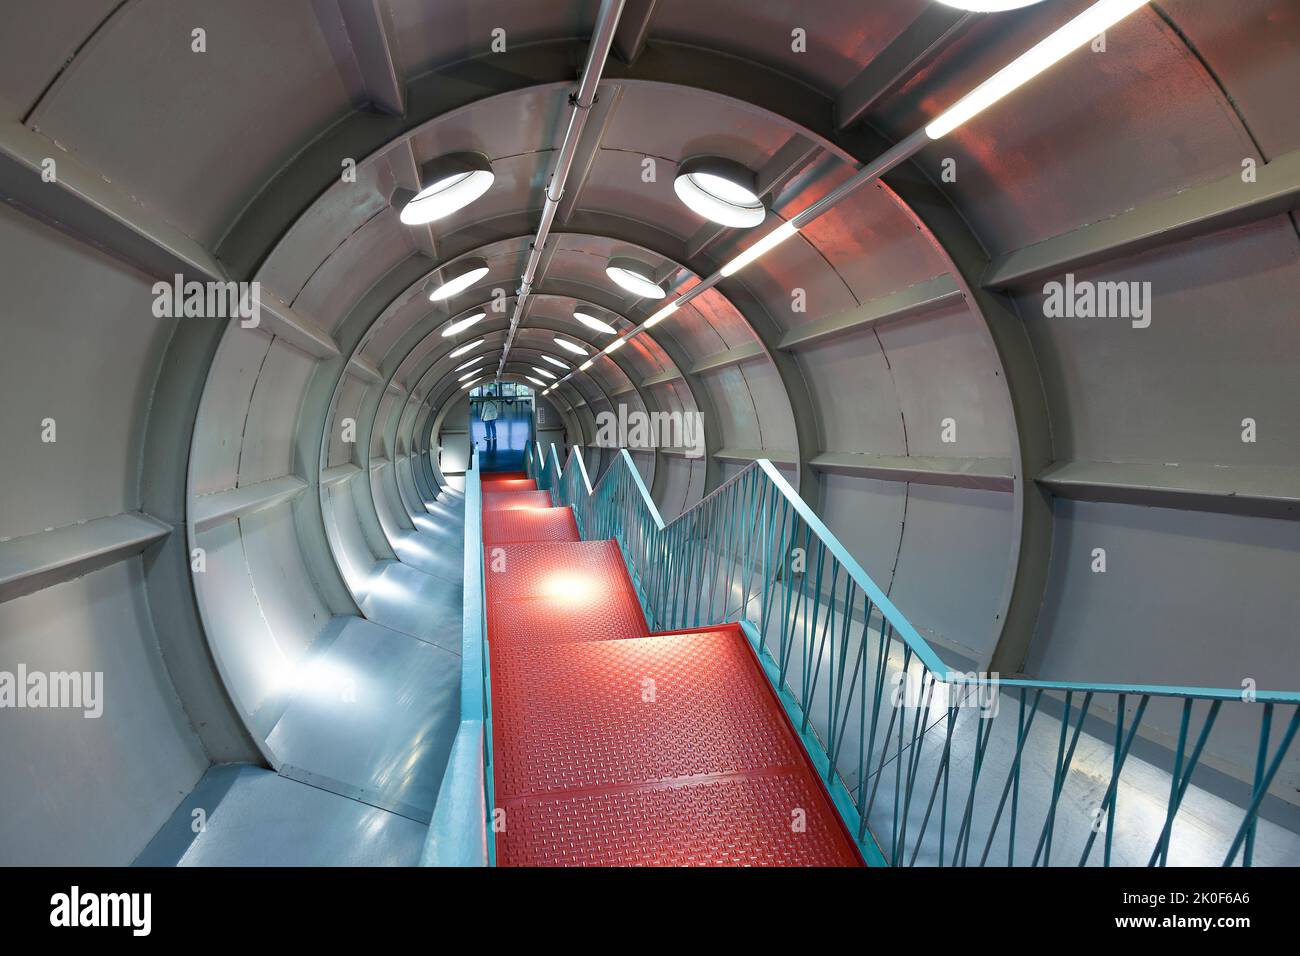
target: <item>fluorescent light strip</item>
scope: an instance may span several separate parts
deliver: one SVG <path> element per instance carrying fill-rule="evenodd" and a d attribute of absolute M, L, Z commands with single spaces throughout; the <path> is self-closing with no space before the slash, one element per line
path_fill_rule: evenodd
<path fill-rule="evenodd" d="M 925 127 L 926 134 L 933 140 L 941 138 L 1021 86 L 1078 48 L 1084 45 L 1139 8 L 1146 5 L 1147 0 L 1101 0 L 1095 3 L 982 83 Z"/>
<path fill-rule="evenodd" d="M 468 368 L 476 364 L 486 358 L 486 355 L 480 355 L 460 365 L 454 371 L 459 371 Z"/>
<path fill-rule="evenodd" d="M 553 373 L 545 369 L 536 366 L 532 366 L 533 370 L 542 377 L 554 380 L 556 377 Z"/>
<path fill-rule="evenodd" d="M 590 369 L 594 363 L 594 360 L 589 359 L 578 367 L 580 371 L 586 371 Z"/>
<path fill-rule="evenodd" d="M 559 368 L 567 371 L 570 367 L 568 364 L 547 354 L 541 354 L 542 359 Z"/>
<path fill-rule="evenodd" d="M 731 276 L 782 242 L 796 234 L 799 230 L 790 222 L 785 222 L 779 227 L 768 233 L 721 268 L 720 272 L 723 277 Z"/>
<path fill-rule="evenodd" d="M 626 339 L 621 338 L 611 343 L 603 350 L 604 354 L 609 354 L 625 345 Z"/>
<path fill-rule="evenodd" d="M 480 379 L 476 378 L 461 386 L 462 390 L 471 389 Z"/>
<path fill-rule="evenodd" d="M 659 310 L 647 319 L 643 324 L 643 328 L 650 328 L 657 324 L 677 311 L 679 307 L 680 300 L 675 300 Z"/>

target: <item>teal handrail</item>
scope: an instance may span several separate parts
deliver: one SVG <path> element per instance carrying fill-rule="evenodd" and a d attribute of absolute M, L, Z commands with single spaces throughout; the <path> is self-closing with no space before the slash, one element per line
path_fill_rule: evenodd
<path fill-rule="evenodd" d="M 893 864 L 982 864 L 995 860 L 1038 865 L 1068 858 L 1079 864 L 1145 861 L 1157 865 L 1205 858 L 1207 844 L 1224 851 L 1223 864 L 1253 864 L 1263 805 L 1300 728 L 1300 693 L 1144 684 L 1049 681 L 964 673 L 951 669 L 769 461 L 756 460 L 670 523 L 663 521 L 629 453 L 621 449 L 594 487 L 578 447 L 563 466 L 553 445 L 547 455 L 538 444 L 527 449 L 527 468 L 557 505 L 571 507 L 582 537 L 617 539 L 652 628 L 664 631 L 740 620 L 868 860 Z M 1241 819 L 1184 853 L 1177 849 L 1178 819 L 1196 769 L 1228 799 L 1200 794 Z M 1082 819 L 1071 769 L 1077 765 L 1086 727 L 1089 749 L 1110 748 L 1105 778 Z M 1163 825 L 1149 834 L 1135 823 L 1146 819 L 1153 766 L 1168 762 L 1168 793 L 1161 797 Z M 1233 737 L 1229 749 L 1254 755 L 1254 772 L 1210 756 L 1209 742 L 1216 726 Z M 1275 745 L 1269 740 L 1277 707 L 1295 707 Z M 1024 841 L 1024 820 L 1042 821 Z M 1198 729 L 1192 730 L 1197 705 L 1204 705 Z M 1091 855 L 1100 835 L 1100 861 Z M 926 745 L 942 737 L 942 750 Z"/>

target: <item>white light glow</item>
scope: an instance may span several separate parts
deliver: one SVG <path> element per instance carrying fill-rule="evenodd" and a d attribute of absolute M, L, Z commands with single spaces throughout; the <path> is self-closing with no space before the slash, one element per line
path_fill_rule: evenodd
<path fill-rule="evenodd" d="M 441 301 L 467 289 L 488 273 L 490 267 L 483 265 L 472 268 L 453 277 L 434 290 L 429 296 L 429 301 Z"/>
<path fill-rule="evenodd" d="M 1043 0 L 937 0 L 943 4 L 952 8 L 976 12 L 999 12 L 1021 8 L 1037 3 Z"/>
<path fill-rule="evenodd" d="M 611 353 L 624 345 L 626 340 L 621 338 L 611 343 L 603 350 L 605 354 Z"/>
<path fill-rule="evenodd" d="M 486 317 L 486 312 L 480 312 L 450 324 L 441 334 L 444 337 L 451 337 L 471 327 Z"/>
<path fill-rule="evenodd" d="M 674 183 L 676 194 L 685 205 L 700 216 L 722 225 L 737 228 L 751 228 L 763 222 L 766 212 L 760 198 L 744 186 L 721 176 L 706 172 L 694 172 L 677 176 Z"/>
<path fill-rule="evenodd" d="M 644 327 L 649 328 L 654 326 L 677 311 L 679 307 L 678 299 L 665 306 L 648 318 L 644 323 Z"/>
<path fill-rule="evenodd" d="M 796 234 L 799 230 L 790 222 L 785 222 L 779 227 L 764 236 L 725 265 L 720 270 L 722 276 L 729 276 L 737 272 L 782 242 Z"/>
<path fill-rule="evenodd" d="M 590 359 L 585 362 L 579 366 L 579 371 L 585 371 L 591 368 L 595 361 Z"/>
<path fill-rule="evenodd" d="M 467 353 L 482 344 L 485 340 L 481 338 L 465 344 L 455 349 L 449 353 L 449 357 L 454 358 Z"/>
<path fill-rule="evenodd" d="M 550 371 L 536 366 L 532 366 L 533 370 L 539 375 L 545 378 L 554 380 L 557 377 Z"/>
<path fill-rule="evenodd" d="M 526 379 L 531 382 L 540 387 L 544 388 L 546 384 L 545 382 L 537 378 L 530 376 L 525 376 Z"/>
<path fill-rule="evenodd" d="M 423 189 L 402 208 L 400 215 L 401 222 L 407 225 L 422 225 L 448 216 L 482 196 L 493 185 L 494 175 L 490 169 L 454 173 L 443 178 Z"/>
<path fill-rule="evenodd" d="M 982 83 L 925 127 L 926 134 L 932 139 L 939 139 L 984 110 L 1139 8 L 1146 5 L 1147 0 L 1100 0 L 1087 9 Z"/>
<path fill-rule="evenodd" d="M 482 371 L 476 369 L 468 372 L 458 378 L 458 382 L 463 382 L 472 378 L 478 378 L 482 373 Z"/>
<path fill-rule="evenodd" d="M 540 358 L 559 368 L 566 370 L 570 367 L 568 364 L 547 354 L 543 354 Z"/>
<path fill-rule="evenodd" d="M 476 378 L 472 380 L 461 386 L 462 390 L 470 389 L 481 379 Z"/>
<path fill-rule="evenodd" d="M 568 351 L 578 355 L 588 355 L 587 350 L 581 346 L 569 340 L 556 336 L 553 340 L 555 343 Z"/>
<path fill-rule="evenodd" d="M 455 371 L 460 371 L 475 365 L 486 357 L 485 355 L 481 355 L 463 363 L 456 368 Z"/>
<path fill-rule="evenodd" d="M 611 325 L 593 316 L 579 311 L 574 311 L 573 317 L 587 327 L 600 332 L 610 334 L 615 333 L 616 329 Z"/>
<path fill-rule="evenodd" d="M 646 274 L 639 273 L 625 266 L 618 266 L 610 265 L 606 271 L 609 278 L 626 291 L 635 295 L 645 298 L 657 299 L 662 298 L 666 295 L 665 291 Z"/>

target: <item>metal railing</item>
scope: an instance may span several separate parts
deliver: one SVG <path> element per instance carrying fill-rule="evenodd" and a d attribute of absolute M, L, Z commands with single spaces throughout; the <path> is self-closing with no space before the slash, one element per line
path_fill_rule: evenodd
<path fill-rule="evenodd" d="M 621 450 L 593 488 L 578 448 L 563 467 L 553 445 L 546 455 L 538 444 L 525 454 L 528 471 L 559 506 L 570 506 L 583 539 L 614 538 L 620 546 L 652 630 L 672 630 L 738 621 L 749 637 L 838 807 L 868 861 L 893 865 L 1148 865 L 1300 863 L 1300 836 L 1259 815 L 1267 799 L 1283 814 L 1295 812 L 1294 801 L 1281 800 L 1300 772 L 1292 746 L 1300 726 L 1300 692 L 1044 681 L 959 672 L 948 666 L 769 462 L 757 460 L 670 523 L 663 522 L 628 451 Z"/>
<path fill-rule="evenodd" d="M 471 446 L 471 458 L 465 474 L 461 677 L 459 726 L 440 787 L 421 859 L 421 866 L 494 866 L 492 742 L 490 676 L 488 661 L 480 474 L 477 451 Z"/>

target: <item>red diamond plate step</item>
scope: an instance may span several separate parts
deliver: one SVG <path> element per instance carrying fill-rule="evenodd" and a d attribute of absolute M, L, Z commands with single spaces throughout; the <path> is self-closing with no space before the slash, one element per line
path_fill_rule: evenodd
<path fill-rule="evenodd" d="M 483 516 L 483 538 L 485 545 L 548 541 L 580 541 L 578 530 L 570 508 L 562 508 L 505 510 L 497 509 L 485 512 Z"/>
<path fill-rule="evenodd" d="M 484 480 L 483 515 L 493 728 L 493 771 L 496 809 L 504 811 L 505 829 L 496 834 L 497 863 L 509 866 L 635 865 L 742 865 L 853 866 L 862 862 L 745 636 L 735 624 L 651 636 L 616 541 L 580 541 L 570 508 L 551 508 L 548 492 L 516 489 L 514 477 Z"/>

